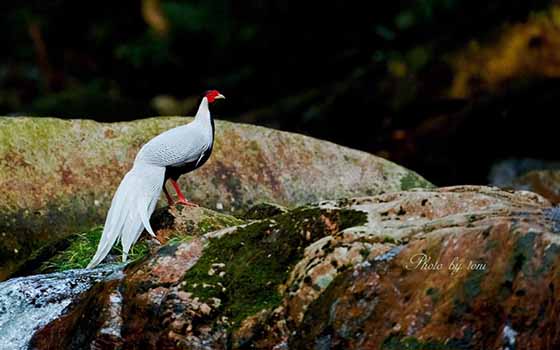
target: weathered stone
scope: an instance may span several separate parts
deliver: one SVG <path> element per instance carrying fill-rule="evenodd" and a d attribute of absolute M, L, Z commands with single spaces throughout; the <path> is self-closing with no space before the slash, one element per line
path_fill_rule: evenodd
<path fill-rule="evenodd" d="M 88 120 L 62 120 L 50 118 L 4 118 L 0 119 L 0 189 L 2 193 L 0 204 L 0 280 L 5 279 L 38 247 L 52 240 L 102 224 L 113 194 L 122 177 L 130 167 L 139 148 L 149 139 L 167 129 L 189 122 L 190 118 L 162 117 L 122 123 L 99 123 Z M 216 140 L 213 156 L 207 164 L 197 171 L 182 178 L 182 185 L 188 198 L 207 207 L 228 211 L 239 211 L 263 200 L 291 206 L 322 199 L 371 194 L 400 190 L 403 185 L 426 186 L 430 184 L 416 174 L 390 162 L 368 154 L 304 136 L 254 126 L 218 121 L 216 125 Z"/>
<path fill-rule="evenodd" d="M 77 312 L 92 325 L 122 324 L 120 338 L 106 346 L 125 344 L 129 348 L 188 349 L 215 349 L 238 348 L 287 349 L 313 348 L 376 349 L 501 349 L 514 343 L 516 348 L 555 349 L 560 345 L 556 317 L 560 302 L 555 290 L 560 282 L 560 212 L 542 197 L 530 192 L 509 192 L 487 187 L 463 186 L 434 190 L 420 190 L 344 200 L 328 201 L 291 210 L 283 214 L 200 236 L 187 243 L 174 242 L 161 248 L 156 254 L 125 269 L 125 276 L 120 286 L 107 282 L 99 288 L 107 295 L 122 291 L 121 320 L 111 321 L 111 311 L 100 314 L 95 310 L 115 310 L 114 303 L 78 303 L 67 315 Z M 100 341 L 99 327 L 80 332 L 74 317 L 63 316 L 64 323 L 53 328 L 45 327 L 33 337 L 36 345 L 51 337 L 54 330 L 70 344 L 74 339 L 90 342 Z M 430 260 L 423 264 L 418 259 L 423 256 Z M 452 263 L 461 267 L 450 270 Z"/>

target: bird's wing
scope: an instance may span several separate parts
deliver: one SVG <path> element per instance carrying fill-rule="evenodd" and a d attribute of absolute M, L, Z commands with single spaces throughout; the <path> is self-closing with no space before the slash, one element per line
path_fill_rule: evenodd
<path fill-rule="evenodd" d="M 209 147 L 212 141 L 211 136 L 209 137 L 196 123 L 192 123 L 169 130 L 157 136 L 144 145 L 136 158 L 151 164 L 163 167 L 172 166 L 178 166 L 199 160 L 204 153 Z"/>
<path fill-rule="evenodd" d="M 200 155 L 195 165 L 195 167 L 199 167 L 198 166 L 200 162 L 203 158 L 207 150 L 206 148 Z"/>

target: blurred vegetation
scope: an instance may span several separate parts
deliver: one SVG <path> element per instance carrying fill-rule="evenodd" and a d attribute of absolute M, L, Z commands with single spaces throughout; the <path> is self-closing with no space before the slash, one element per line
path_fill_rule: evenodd
<path fill-rule="evenodd" d="M 0 56 L 0 114 L 19 115 L 24 114 L 92 118 L 105 121 L 133 119 L 156 114 L 192 114 L 201 91 L 216 87 L 228 97 L 227 103 L 216 105 L 217 116 L 309 134 L 382 155 L 417 170 L 435 183 L 484 182 L 489 165 L 498 158 L 515 156 L 554 157 L 544 143 L 552 134 L 548 109 L 554 106 L 559 95 L 560 53 L 560 11 L 555 0 L 497 0 L 493 1 L 453 0 L 402 0 L 362 3 L 335 1 L 234 1 L 223 0 L 191 1 L 163 0 L 78 2 L 66 0 L 2 3 L 0 44 L 6 54 Z M 474 167 L 472 163 L 473 154 L 480 158 Z"/>

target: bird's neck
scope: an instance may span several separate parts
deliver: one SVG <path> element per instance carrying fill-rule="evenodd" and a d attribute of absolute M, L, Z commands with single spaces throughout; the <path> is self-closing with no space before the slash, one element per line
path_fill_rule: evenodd
<path fill-rule="evenodd" d="M 196 113 L 194 122 L 198 123 L 200 125 L 205 129 L 208 130 L 209 136 L 213 139 L 215 126 L 214 128 L 214 121 L 210 113 L 209 109 L 209 105 L 208 101 L 206 97 L 204 97 L 201 102 L 198 109 L 197 113 Z"/>
<path fill-rule="evenodd" d="M 209 125 L 212 123 L 211 116 L 209 109 L 209 105 L 208 101 L 206 97 L 204 97 L 201 102 L 199 106 L 198 110 L 195 116 L 195 121 L 202 123 L 206 123 Z"/>

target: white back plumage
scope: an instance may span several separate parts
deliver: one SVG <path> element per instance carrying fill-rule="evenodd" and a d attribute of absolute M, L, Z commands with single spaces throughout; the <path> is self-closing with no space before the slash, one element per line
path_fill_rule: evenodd
<path fill-rule="evenodd" d="M 104 229 L 96 253 L 86 268 L 95 267 L 105 258 L 115 243 L 120 237 L 123 253 L 123 261 L 125 261 L 132 246 L 145 228 L 151 236 L 156 236 L 150 225 L 149 220 L 155 208 L 161 193 L 165 177 L 165 167 L 170 166 L 179 166 L 186 163 L 199 160 L 211 146 L 213 141 L 213 136 L 210 115 L 207 98 L 205 96 L 200 105 L 195 118 L 191 123 L 168 130 L 152 139 L 141 148 L 135 160 L 133 167 L 124 177 L 115 193 L 106 219 Z"/>

